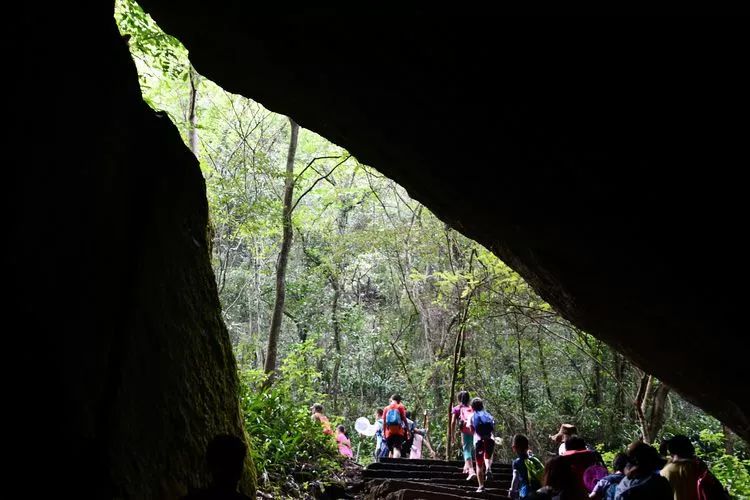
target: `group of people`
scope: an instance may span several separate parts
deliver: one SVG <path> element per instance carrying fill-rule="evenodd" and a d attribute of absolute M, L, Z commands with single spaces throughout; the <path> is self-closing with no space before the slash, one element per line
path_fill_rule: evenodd
<path fill-rule="evenodd" d="M 530 451 L 529 438 L 519 433 L 512 437 L 511 447 L 515 457 L 512 462 L 512 481 L 507 495 L 511 498 L 566 500 L 590 499 L 617 500 L 723 500 L 728 498 L 724 489 L 702 460 L 697 458 L 691 441 L 686 436 L 676 436 L 663 442 L 659 451 L 643 441 L 633 442 L 625 452 L 616 455 L 609 471 L 599 454 L 580 437 L 575 426 L 563 423 L 558 433 L 549 437 L 559 444 L 558 454 L 544 463 Z M 457 398 L 457 405 L 452 408 L 450 425 L 459 432 L 467 480 L 477 480 L 479 493 L 484 491 L 486 483 L 492 479 L 492 465 L 495 446 L 495 418 L 485 409 L 483 400 L 477 397 L 472 399 L 468 391 L 460 391 Z M 434 458 L 435 453 L 427 439 L 427 429 L 417 427 L 403 403 L 400 395 L 394 394 L 385 408 L 376 410 L 375 461 L 386 457 L 399 458 L 421 458 L 421 444 L 427 444 Z M 321 405 L 313 405 L 313 418 L 320 422 L 325 433 L 335 435 L 341 455 L 352 458 L 351 445 L 343 425 L 339 425 L 334 433 Z"/>
<path fill-rule="evenodd" d="M 514 436 L 512 447 L 518 458 L 513 461 L 513 484 L 509 493 L 510 498 L 548 499 L 561 500 L 574 499 L 638 500 L 642 499 L 665 500 L 723 500 L 729 498 L 717 479 L 712 475 L 703 461 L 696 457 L 693 445 L 686 436 L 676 436 L 663 442 L 660 451 L 645 442 L 637 441 L 631 444 L 625 453 L 617 454 L 613 461 L 611 474 L 605 467 L 598 453 L 586 445 L 585 441 L 575 433 L 575 426 L 565 426 L 552 438 L 560 441 L 559 454 L 551 459 L 541 469 L 541 462 L 528 452 L 528 439 L 521 435 Z"/>
<path fill-rule="evenodd" d="M 406 410 L 400 395 L 395 394 L 390 397 L 388 405 L 382 409 L 378 408 L 375 413 L 376 426 L 375 437 L 376 441 L 375 456 L 376 461 L 386 457 L 418 459 L 422 457 L 421 451 L 423 443 L 428 447 L 432 455 L 436 455 L 427 438 L 427 429 L 418 427 L 412 416 L 411 412 Z"/>
<path fill-rule="evenodd" d="M 339 452 L 341 455 L 347 458 L 353 458 L 353 454 L 351 446 L 351 442 L 349 438 L 344 425 L 337 425 L 335 432 L 332 431 L 330 422 L 328 418 L 324 413 L 323 405 L 319 404 L 314 404 L 311 408 L 313 420 L 317 420 L 321 424 L 324 434 L 331 435 L 336 439 Z"/>
<path fill-rule="evenodd" d="M 512 481 L 507 495 L 511 498 L 526 498 L 562 500 L 604 499 L 609 500 L 726 500 L 728 496 L 718 480 L 712 475 L 703 461 L 696 457 L 692 442 L 686 436 L 676 436 L 663 442 L 659 451 L 649 444 L 639 441 L 632 443 L 625 453 L 617 454 L 613 462 L 611 474 L 604 464 L 600 454 L 586 443 L 578 434 L 575 425 L 563 424 L 558 433 L 550 437 L 559 444 L 558 454 L 544 463 L 531 452 L 528 437 L 518 433 L 511 439 L 511 447 L 515 456 L 512 462 Z M 458 394 L 458 403 L 452 410 L 451 425 L 459 428 L 467 480 L 477 479 L 479 492 L 484 491 L 486 482 L 491 479 L 491 468 L 495 444 L 494 419 L 485 409 L 481 398 L 472 398 L 466 390 Z"/>
<path fill-rule="evenodd" d="M 461 437 L 462 452 L 464 460 L 464 471 L 467 475 L 467 480 L 471 480 L 476 476 L 478 485 L 477 493 L 484 491 L 486 481 L 491 479 L 491 469 L 495 445 L 495 426 L 494 417 L 485 410 L 483 399 L 477 398 L 471 399 L 469 391 L 459 391 L 458 396 L 458 404 L 452 408 L 450 428 L 458 427 Z"/>
<path fill-rule="evenodd" d="M 521 434 L 514 435 L 510 444 L 515 457 L 512 461 L 512 478 L 507 497 L 514 499 L 584 500 L 729 500 L 726 491 L 701 459 L 696 456 L 694 446 L 688 437 L 679 435 L 662 442 L 659 450 L 641 440 L 631 443 L 626 452 L 615 455 L 610 473 L 599 454 L 578 435 L 575 426 L 564 424 L 558 433 L 549 437 L 559 443 L 558 454 L 544 463 L 531 452 L 528 438 Z M 452 408 L 450 425 L 460 432 L 466 480 L 478 479 L 478 492 L 484 491 L 486 482 L 492 480 L 492 464 L 495 445 L 495 421 L 480 398 L 471 399 L 467 390 L 458 393 L 458 404 Z M 237 436 L 219 435 L 209 443 L 206 456 L 213 480 L 207 489 L 191 491 L 184 499 L 225 498 L 245 499 L 250 498 L 237 492 L 247 453 L 246 445 Z M 425 438 L 428 430 L 417 428 L 398 394 L 393 394 L 387 407 L 376 411 L 376 460 L 387 456 L 419 458 L 412 443 L 418 438 Z M 312 418 L 320 423 L 324 433 L 335 437 L 342 455 L 352 458 L 351 445 L 343 425 L 337 426 L 335 434 L 321 404 L 311 406 Z"/>
<path fill-rule="evenodd" d="M 395 394 L 390 398 L 389 405 L 382 409 L 378 408 L 375 414 L 376 429 L 375 433 L 376 443 L 374 457 L 376 461 L 386 457 L 401 458 L 421 458 L 421 451 L 423 443 L 428 447 L 433 457 L 436 455 L 427 438 L 427 429 L 417 427 L 416 423 L 412 418 L 411 412 L 407 411 L 400 395 Z M 323 433 L 334 436 L 336 440 L 340 454 L 348 458 L 352 458 L 353 454 L 350 441 L 344 425 L 338 425 L 334 432 L 321 404 L 316 404 L 311 407 L 312 418 L 321 424 Z"/>
<path fill-rule="evenodd" d="M 426 437 L 427 429 L 418 428 L 403 404 L 401 398 L 398 394 L 394 394 L 391 398 L 388 406 L 382 409 L 378 408 L 375 415 L 376 423 L 376 429 L 375 433 L 376 445 L 374 454 L 376 461 L 383 457 L 408 458 L 421 458 L 421 450 L 423 442 L 428 446 L 433 456 L 435 453 Z M 338 425 L 334 432 L 321 404 L 316 404 L 311 407 L 313 421 L 316 420 L 321 424 L 323 433 L 334 436 L 336 440 L 340 454 L 348 458 L 353 458 L 351 443 L 344 425 Z"/>

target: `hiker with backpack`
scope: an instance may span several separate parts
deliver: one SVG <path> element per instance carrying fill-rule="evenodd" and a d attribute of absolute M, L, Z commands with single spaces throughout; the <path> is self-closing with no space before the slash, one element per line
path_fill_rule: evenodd
<path fill-rule="evenodd" d="M 416 427 L 416 422 L 411 419 L 412 415 L 410 411 L 406 411 L 407 423 L 407 432 L 408 436 L 402 447 L 402 457 L 407 458 L 421 458 L 421 447 L 423 442 L 426 443 L 433 455 L 435 454 L 430 444 L 426 439 L 427 429 Z"/>
<path fill-rule="evenodd" d="M 616 487 L 614 500 L 672 500 L 674 493 L 668 480 L 659 474 L 659 470 L 664 465 L 664 461 L 655 448 L 641 441 L 637 441 L 628 446 L 627 457 L 627 464 L 624 471 L 625 476 Z"/>
<path fill-rule="evenodd" d="M 476 473 L 478 481 L 478 487 L 477 492 L 483 492 L 485 487 L 486 480 L 491 480 L 491 468 L 495 444 L 494 437 L 494 428 L 495 424 L 494 419 L 484 408 L 483 400 L 479 398 L 474 398 L 471 402 L 471 407 L 473 411 L 471 426 L 474 431 L 473 441 L 475 453 Z"/>
<path fill-rule="evenodd" d="M 384 436 L 390 456 L 397 458 L 401 458 L 401 448 L 404 442 L 408 437 L 407 420 L 405 407 L 401 402 L 401 396 L 395 393 L 390 400 L 390 404 L 384 408 Z"/>
<path fill-rule="evenodd" d="M 683 435 L 676 435 L 662 444 L 670 458 L 659 474 L 668 480 L 674 491 L 674 500 L 721 500 L 729 498 L 719 482 L 708 469 L 707 464 L 695 456 L 695 449 L 689 438 Z"/>
<path fill-rule="evenodd" d="M 471 427 L 471 422 L 473 411 L 470 405 L 471 398 L 469 392 L 463 390 L 458 393 L 457 398 L 459 404 L 453 407 L 451 415 L 451 428 L 458 425 L 461 437 L 463 457 L 465 462 L 463 472 L 468 474 L 467 480 L 471 480 L 476 475 L 473 463 L 474 451 L 474 433 Z"/>
<path fill-rule="evenodd" d="M 614 499 L 617 485 L 624 477 L 624 470 L 627 464 L 627 456 L 623 453 L 618 453 L 615 457 L 612 464 L 614 472 L 598 480 L 596 484 L 589 495 L 589 498 L 595 499 L 612 500 Z"/>
<path fill-rule="evenodd" d="M 407 436 L 403 443 L 401 447 L 401 456 L 405 458 L 410 458 L 411 449 L 414 441 L 414 437 L 416 429 L 416 424 L 411 418 L 411 412 L 406 410 L 406 424 Z"/>
<path fill-rule="evenodd" d="M 512 468 L 513 474 L 510 488 L 508 491 L 508 496 L 513 499 L 520 498 L 525 498 L 537 490 L 542 487 L 542 483 L 544 474 L 544 466 L 537 457 L 529 455 L 529 442 L 527 436 L 520 434 L 515 434 L 512 440 L 512 450 L 517 456 L 512 463 Z"/>

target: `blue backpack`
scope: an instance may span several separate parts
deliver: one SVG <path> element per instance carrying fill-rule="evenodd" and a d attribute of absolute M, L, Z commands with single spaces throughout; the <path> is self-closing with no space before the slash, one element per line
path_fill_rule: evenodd
<path fill-rule="evenodd" d="M 486 411 L 482 410 L 474 413 L 473 424 L 476 434 L 483 438 L 490 438 L 494 430 L 495 423 L 493 417 Z"/>
<path fill-rule="evenodd" d="M 390 426 L 395 425 L 402 426 L 403 424 L 400 413 L 397 408 L 392 408 L 388 410 L 386 415 L 385 424 Z"/>

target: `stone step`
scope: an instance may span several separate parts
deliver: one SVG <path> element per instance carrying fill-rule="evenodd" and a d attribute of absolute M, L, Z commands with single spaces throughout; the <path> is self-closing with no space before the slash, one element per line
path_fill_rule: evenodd
<path fill-rule="evenodd" d="M 492 480 L 486 482 L 486 492 L 476 493 L 478 483 L 476 477 L 468 482 L 463 471 L 464 463 L 460 461 L 395 459 L 384 459 L 370 465 L 362 471 L 363 488 L 369 492 L 364 498 L 369 499 L 414 500 L 418 499 L 437 500 L 482 499 L 482 498 L 505 499 L 512 477 L 512 470 L 509 464 L 492 464 Z"/>
<path fill-rule="evenodd" d="M 464 467 L 464 461 L 453 460 L 449 461 L 443 460 L 417 459 L 391 458 L 382 458 L 376 463 L 401 464 L 433 465 L 438 465 L 460 467 Z M 510 468 L 510 465 L 505 463 L 493 463 L 493 468 L 497 466 Z"/>
<path fill-rule="evenodd" d="M 478 498 L 485 498 L 495 500 L 504 500 L 509 497 L 505 497 L 496 495 L 488 495 L 481 497 L 473 497 L 458 493 L 454 494 L 429 491 L 421 490 L 403 489 L 396 492 L 391 493 L 386 496 L 384 500 L 475 500 Z"/>
<path fill-rule="evenodd" d="M 386 480 L 380 481 L 374 480 L 365 498 L 366 500 L 387 499 L 410 500 L 419 498 L 433 500 L 474 499 L 481 499 L 504 500 L 507 490 L 492 488 L 487 488 L 485 492 L 477 493 L 476 486 L 451 486 L 396 480 Z"/>
<path fill-rule="evenodd" d="M 459 470 L 455 471 L 414 470 L 408 470 L 400 468 L 382 469 L 372 469 L 368 468 L 362 471 L 362 478 L 372 478 L 401 479 L 436 480 L 441 479 L 447 479 L 466 480 L 466 474 Z M 512 478 L 512 474 L 506 473 L 496 473 L 494 470 L 492 476 L 495 481 L 510 481 Z"/>
<path fill-rule="evenodd" d="M 384 478 L 370 478 L 368 479 L 363 479 L 362 483 L 363 487 L 359 489 L 361 491 L 372 488 L 387 481 L 394 483 L 409 483 L 422 485 L 425 484 L 432 484 L 436 486 L 462 489 L 466 491 L 475 491 L 478 486 L 476 479 L 472 479 L 472 481 L 465 481 L 454 484 L 444 484 L 436 482 L 432 482 L 423 480 L 394 479 Z M 486 485 L 486 487 L 503 493 L 507 492 L 508 487 L 500 487 L 494 486 L 490 487 Z"/>
<path fill-rule="evenodd" d="M 372 480 L 397 480 L 417 483 L 428 484 L 452 487 L 457 487 L 471 489 L 477 489 L 478 483 L 475 478 L 468 482 L 464 479 L 447 479 L 443 478 L 427 479 L 403 478 L 394 479 L 388 478 L 369 478 Z M 507 491 L 510 486 L 510 481 L 499 481 L 494 479 L 485 482 L 485 487 Z"/>
<path fill-rule="evenodd" d="M 447 465 L 445 463 L 427 464 L 397 463 L 392 463 L 372 463 L 366 467 L 370 470 L 408 470 L 421 471 L 448 472 L 463 472 L 463 466 Z M 493 464 L 492 469 L 493 473 L 508 474 L 512 474 L 512 470 L 510 466 L 506 464 Z"/>

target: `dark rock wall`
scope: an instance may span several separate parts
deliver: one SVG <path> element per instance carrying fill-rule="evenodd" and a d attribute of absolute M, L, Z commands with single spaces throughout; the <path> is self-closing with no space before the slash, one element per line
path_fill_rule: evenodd
<path fill-rule="evenodd" d="M 21 219 L 16 251 L 24 319 L 44 336 L 32 338 L 31 352 L 44 377 L 43 385 L 29 387 L 27 392 L 44 405 L 42 427 L 35 429 L 46 439 L 43 448 L 24 447 L 38 453 L 33 463 L 45 480 L 39 484 L 62 496 L 106 498 L 173 498 L 207 482 L 204 455 L 206 443 L 218 432 L 244 436 L 238 405 L 236 367 L 220 309 L 207 246 L 207 205 L 204 182 L 196 161 L 167 117 L 152 111 L 141 99 L 135 66 L 113 20 L 113 7 L 102 1 L 96 5 L 70 4 L 40 8 L 21 19 L 23 66 L 15 69 L 20 82 L 11 99 L 24 105 L 13 148 L 26 152 L 19 182 L 13 184 Z M 252 491 L 254 479 L 249 471 L 243 487 Z"/>

